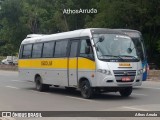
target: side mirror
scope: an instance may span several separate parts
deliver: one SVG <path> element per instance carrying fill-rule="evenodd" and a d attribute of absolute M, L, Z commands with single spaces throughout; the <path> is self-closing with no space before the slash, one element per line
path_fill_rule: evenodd
<path fill-rule="evenodd" d="M 102 42 L 103 42 L 105 38 L 103 37 L 105 36 L 101 35 L 98 40 L 93 46 L 96 47 L 97 43 Z"/>
<path fill-rule="evenodd" d="M 132 51 L 131 47 L 130 49 L 129 47 L 127 50 L 127 54 L 128 52 L 130 54 Z"/>
<path fill-rule="evenodd" d="M 99 37 L 99 41 L 97 42 L 103 42 L 104 40 L 104 36 L 103 35 Z"/>

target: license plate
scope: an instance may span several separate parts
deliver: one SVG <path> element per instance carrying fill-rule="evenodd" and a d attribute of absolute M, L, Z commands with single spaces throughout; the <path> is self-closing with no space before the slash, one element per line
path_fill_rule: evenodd
<path fill-rule="evenodd" d="M 129 77 L 122 77 L 122 81 L 125 82 L 131 81 L 131 78 Z"/>

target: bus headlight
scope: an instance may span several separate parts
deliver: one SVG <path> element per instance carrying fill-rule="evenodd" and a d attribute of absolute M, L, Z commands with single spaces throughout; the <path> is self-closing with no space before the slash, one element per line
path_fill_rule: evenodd
<path fill-rule="evenodd" d="M 107 75 L 112 75 L 110 70 L 103 69 L 99 69 L 96 71 Z"/>
<path fill-rule="evenodd" d="M 137 71 L 137 75 L 139 75 L 143 74 L 143 69 L 141 69 Z"/>

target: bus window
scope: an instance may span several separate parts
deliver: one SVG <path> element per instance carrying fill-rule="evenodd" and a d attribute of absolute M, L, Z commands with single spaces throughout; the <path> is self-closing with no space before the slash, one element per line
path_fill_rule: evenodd
<path fill-rule="evenodd" d="M 19 56 L 18 56 L 21 60 L 22 56 L 23 48 L 25 46 L 21 45 L 19 53 Z"/>
<path fill-rule="evenodd" d="M 43 52 L 42 57 L 45 58 L 49 58 L 53 57 L 54 46 L 55 42 L 46 42 L 48 43 L 44 43 L 43 48 Z"/>
<path fill-rule="evenodd" d="M 77 51 L 78 45 L 78 41 L 72 41 L 71 44 L 71 48 L 69 57 L 77 57 Z"/>
<path fill-rule="evenodd" d="M 40 58 L 41 57 L 42 49 L 42 43 L 37 43 L 33 45 L 32 58 Z"/>
<path fill-rule="evenodd" d="M 24 45 L 23 50 L 22 58 L 31 58 L 31 54 L 32 44 L 27 44 L 29 45 Z"/>
<path fill-rule="evenodd" d="M 90 40 L 88 39 L 84 40 L 82 40 L 81 43 L 80 52 L 80 56 L 82 57 L 93 58 L 91 59 L 95 58 L 93 56 L 93 52 Z"/>
<path fill-rule="evenodd" d="M 67 49 L 68 41 L 66 40 L 64 41 L 56 41 L 55 50 L 54 57 L 66 57 Z"/>

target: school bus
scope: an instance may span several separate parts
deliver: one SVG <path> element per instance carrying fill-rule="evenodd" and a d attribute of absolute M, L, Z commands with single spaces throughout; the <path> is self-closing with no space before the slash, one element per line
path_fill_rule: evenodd
<path fill-rule="evenodd" d="M 142 83 L 142 75 L 143 73 L 141 60 L 140 60 L 136 50 L 133 42 L 130 37 L 121 32 L 112 29 L 98 28 L 87 28 L 89 29 L 84 29 L 66 32 L 48 35 L 39 35 L 32 37 L 27 38 L 22 41 L 19 52 L 19 59 L 18 63 L 19 67 L 19 75 L 21 80 L 26 80 L 34 82 L 38 91 L 44 91 L 48 90 L 50 86 L 63 86 L 69 89 L 75 89 L 80 90 L 81 94 L 83 98 L 93 98 L 94 93 L 109 92 L 119 92 L 121 96 L 126 97 L 131 95 L 133 86 L 140 86 Z"/>

